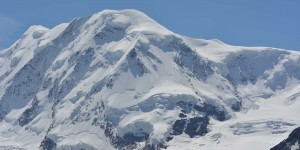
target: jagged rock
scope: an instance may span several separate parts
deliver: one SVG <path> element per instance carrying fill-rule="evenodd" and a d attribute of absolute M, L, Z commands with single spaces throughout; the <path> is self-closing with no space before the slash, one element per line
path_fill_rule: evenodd
<path fill-rule="evenodd" d="M 289 135 L 287 139 L 284 140 L 277 145 L 270 149 L 271 150 L 299 150 L 300 148 L 300 127 L 299 127 L 295 129 L 289 134 Z"/>
<path fill-rule="evenodd" d="M 51 139 L 46 137 L 41 143 L 40 147 L 44 150 L 55 150 L 56 148 L 56 143 Z"/>

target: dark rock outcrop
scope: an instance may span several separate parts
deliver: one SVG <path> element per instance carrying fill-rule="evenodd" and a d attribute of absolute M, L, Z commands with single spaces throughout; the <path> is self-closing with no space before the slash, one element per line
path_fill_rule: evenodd
<path fill-rule="evenodd" d="M 295 129 L 294 129 L 289 135 L 287 139 L 284 140 L 277 145 L 270 149 L 271 150 L 291 150 L 293 146 L 295 146 L 293 150 L 300 150 L 300 146 L 299 148 L 300 142 L 300 127 L 299 127 Z M 296 144 L 298 144 L 298 146 L 296 149 Z"/>

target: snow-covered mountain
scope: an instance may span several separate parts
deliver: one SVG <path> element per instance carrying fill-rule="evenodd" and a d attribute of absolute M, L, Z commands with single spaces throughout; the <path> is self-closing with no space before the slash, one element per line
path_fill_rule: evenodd
<path fill-rule="evenodd" d="M 270 149 L 287 137 L 291 131 L 300 125 L 300 56 L 300 52 L 264 47 L 245 47 L 228 45 L 218 40 L 193 39 L 176 34 L 165 28 L 144 14 L 135 10 L 124 10 L 120 11 L 106 10 L 88 17 L 78 18 L 50 29 L 40 26 L 32 26 L 10 48 L 0 51 L 0 149 L 89 149 L 107 150 L 112 149 L 223 149 L 237 150 Z"/>

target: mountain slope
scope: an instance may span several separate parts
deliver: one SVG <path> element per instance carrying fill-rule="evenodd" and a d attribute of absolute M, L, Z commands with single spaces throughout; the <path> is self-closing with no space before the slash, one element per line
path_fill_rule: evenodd
<path fill-rule="evenodd" d="M 261 149 L 271 148 L 285 138 L 289 132 L 299 125 L 299 120 L 296 116 L 300 113 L 299 106 L 300 53 L 292 51 L 262 47 L 240 47 L 227 45 L 217 40 L 192 39 L 173 33 L 142 13 L 134 10 L 124 10 L 120 11 L 106 10 L 85 18 L 77 18 L 69 23 L 65 23 L 51 29 L 40 26 L 34 26 L 28 29 L 22 37 L 9 48 L 0 52 L 0 145 L 7 148 L 44 149 L 151 149 L 162 148 L 173 149 L 177 148 L 184 149 L 252 149 L 256 146 Z M 267 137 L 271 141 L 264 141 Z"/>

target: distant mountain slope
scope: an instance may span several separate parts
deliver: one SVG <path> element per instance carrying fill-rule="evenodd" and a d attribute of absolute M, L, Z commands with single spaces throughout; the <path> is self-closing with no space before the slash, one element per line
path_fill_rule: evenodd
<path fill-rule="evenodd" d="M 0 148 L 15 149 L 116 149 L 249 149 L 268 149 L 280 142 L 299 124 L 300 104 L 300 52 L 264 47 L 245 47 L 228 45 L 217 40 L 193 39 L 176 34 L 168 30 L 141 12 L 134 10 L 124 10 L 120 11 L 106 10 L 88 17 L 75 19 L 69 23 L 65 23 L 51 29 L 40 26 L 32 26 L 10 48 L 0 51 Z"/>

